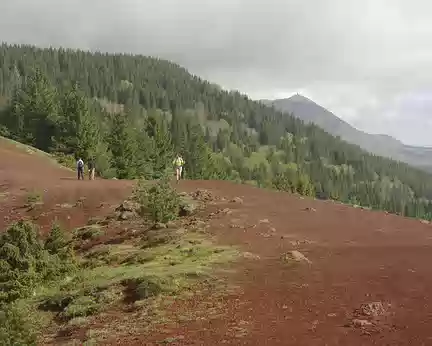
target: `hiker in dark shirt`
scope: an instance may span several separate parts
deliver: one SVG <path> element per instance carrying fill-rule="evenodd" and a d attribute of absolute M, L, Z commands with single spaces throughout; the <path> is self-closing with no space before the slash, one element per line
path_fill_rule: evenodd
<path fill-rule="evenodd" d="M 78 180 L 84 180 L 84 173 L 83 175 L 84 169 L 84 163 L 82 159 L 80 157 L 77 162 L 77 168 Z"/>
<path fill-rule="evenodd" d="M 95 159 L 91 158 L 88 163 L 89 175 L 89 180 L 94 180 L 95 178 L 95 165 L 94 160 Z"/>

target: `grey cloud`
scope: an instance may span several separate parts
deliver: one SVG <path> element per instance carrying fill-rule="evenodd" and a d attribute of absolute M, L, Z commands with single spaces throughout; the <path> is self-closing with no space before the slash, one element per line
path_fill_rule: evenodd
<path fill-rule="evenodd" d="M 187 67 L 190 71 L 228 88 L 238 89 L 255 98 L 284 96 L 297 91 L 303 92 L 359 128 L 374 132 L 389 133 L 409 143 L 432 144 L 432 125 L 429 121 L 431 99 L 429 93 L 432 77 L 428 72 L 432 67 L 432 26 L 430 18 L 432 2 L 425 0 L 259 0 L 121 0 L 38 0 L 0 0 L 0 41 L 74 47 L 95 50 L 120 51 L 153 55 L 173 60 Z M 416 94 L 428 96 L 415 99 Z"/>

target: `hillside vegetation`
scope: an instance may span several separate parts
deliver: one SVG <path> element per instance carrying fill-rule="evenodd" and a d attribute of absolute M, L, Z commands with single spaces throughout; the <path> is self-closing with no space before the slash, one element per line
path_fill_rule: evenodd
<path fill-rule="evenodd" d="M 432 219 L 432 176 L 405 164 L 369 154 L 355 146 L 333 137 L 315 125 L 306 125 L 302 121 L 258 102 L 254 102 L 238 92 L 230 92 L 190 74 L 186 69 L 167 61 L 148 57 L 117 54 L 92 53 L 65 49 L 41 49 L 29 46 L 10 46 L 5 44 L 0 47 L 0 91 L 3 108 L 0 117 L 2 135 L 54 154 L 66 163 L 72 163 L 72 156 L 95 157 L 99 174 L 105 177 L 132 178 L 141 177 L 153 179 L 170 170 L 174 153 L 180 151 L 186 160 L 185 175 L 191 179 L 227 179 L 296 193 L 371 207 L 420 218 Z"/>

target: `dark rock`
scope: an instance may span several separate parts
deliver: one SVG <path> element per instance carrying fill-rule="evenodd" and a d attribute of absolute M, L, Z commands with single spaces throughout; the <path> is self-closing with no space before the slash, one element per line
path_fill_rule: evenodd
<path fill-rule="evenodd" d="M 243 203 L 243 199 L 239 197 L 236 197 L 232 199 L 231 202 L 233 203 L 237 203 L 241 204 Z"/>

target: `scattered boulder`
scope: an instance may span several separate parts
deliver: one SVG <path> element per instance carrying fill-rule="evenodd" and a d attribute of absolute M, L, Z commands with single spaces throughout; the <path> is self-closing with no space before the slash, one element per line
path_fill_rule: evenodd
<path fill-rule="evenodd" d="M 361 315 L 375 318 L 383 315 L 386 314 L 386 309 L 383 303 L 381 302 L 370 302 L 372 303 L 362 304 L 359 311 Z"/>
<path fill-rule="evenodd" d="M 75 207 L 75 205 L 73 204 L 67 203 L 63 203 L 61 204 L 56 204 L 56 207 L 64 209 L 70 209 Z"/>
<path fill-rule="evenodd" d="M 312 244 L 313 242 L 314 241 L 306 240 L 293 240 L 289 241 L 290 244 L 295 247 L 302 245 L 308 244 Z"/>
<path fill-rule="evenodd" d="M 124 220 L 122 221 L 134 219 L 138 217 L 141 209 L 141 205 L 138 203 L 130 200 L 126 200 L 118 206 L 115 210 L 117 217 L 118 220 Z"/>
<path fill-rule="evenodd" d="M 361 305 L 358 309 L 354 310 L 353 317 L 350 322 L 347 326 L 350 326 L 358 328 L 364 328 L 373 326 L 375 327 L 380 323 L 381 317 L 388 315 L 388 309 L 392 304 L 385 304 L 379 301 L 376 302 L 366 303 Z"/>
<path fill-rule="evenodd" d="M 285 261 L 291 261 L 302 262 L 310 264 L 312 263 L 308 258 L 299 251 L 295 250 L 291 251 L 282 255 L 282 259 Z"/>
<path fill-rule="evenodd" d="M 124 221 L 136 218 L 137 216 L 137 214 L 133 212 L 129 211 L 123 211 L 118 214 L 118 219 Z"/>
<path fill-rule="evenodd" d="M 209 202 L 215 200 L 215 198 L 211 192 L 207 190 L 203 189 L 197 189 L 197 190 L 189 194 L 194 199 L 199 200 L 205 202 Z"/>
<path fill-rule="evenodd" d="M 120 211 L 121 212 L 126 211 L 133 212 L 137 212 L 139 211 L 141 207 L 139 203 L 129 200 L 125 200 L 121 205 L 116 208 L 116 211 Z"/>
<path fill-rule="evenodd" d="M 243 199 L 239 197 L 236 197 L 231 200 L 232 203 L 236 203 L 243 204 Z"/>
<path fill-rule="evenodd" d="M 364 319 L 355 319 L 353 320 L 352 321 L 352 325 L 355 327 L 359 328 L 363 328 L 374 325 L 369 321 Z"/>
<path fill-rule="evenodd" d="M 179 215 L 182 216 L 188 216 L 193 214 L 203 206 L 200 202 L 193 199 L 190 196 L 180 195 L 180 206 Z"/>
<path fill-rule="evenodd" d="M 271 234 L 267 233 L 260 233 L 261 236 L 265 238 L 268 238 L 272 236 Z"/>
<path fill-rule="evenodd" d="M 248 252 L 244 252 L 243 254 L 242 252 L 242 256 L 247 259 L 249 259 L 258 260 L 262 258 L 259 255 Z"/>
<path fill-rule="evenodd" d="M 315 208 L 309 207 L 307 207 L 303 210 L 307 211 L 316 212 L 317 210 Z"/>

